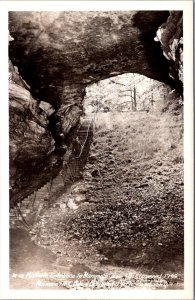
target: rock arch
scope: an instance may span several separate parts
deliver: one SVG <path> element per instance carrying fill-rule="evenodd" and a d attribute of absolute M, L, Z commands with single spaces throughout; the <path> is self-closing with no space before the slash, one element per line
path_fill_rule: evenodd
<path fill-rule="evenodd" d="M 90 84 L 109 77 L 130 72 L 138 73 L 163 82 L 178 88 L 178 75 L 174 60 L 168 59 L 164 56 L 161 47 L 161 43 L 154 40 L 159 26 L 170 23 L 175 25 L 167 42 L 174 40 L 177 24 L 181 18 L 181 12 L 155 11 L 137 11 L 103 12 L 97 11 L 93 12 L 9 12 L 9 32 L 14 39 L 10 44 L 9 51 L 11 73 L 10 112 L 10 151 L 11 189 L 12 203 L 23 198 L 48 180 L 50 176 L 54 176 L 59 170 L 63 156 L 67 149 L 67 139 L 70 132 L 79 123 L 79 118 L 82 113 L 82 101 L 84 97 L 85 87 Z M 49 115 L 47 109 L 43 110 L 43 102 L 50 103 L 56 111 Z M 174 69 L 175 76 L 170 77 L 170 68 Z M 19 73 L 13 66 L 17 66 Z M 22 105 L 18 105 L 21 100 Z"/>

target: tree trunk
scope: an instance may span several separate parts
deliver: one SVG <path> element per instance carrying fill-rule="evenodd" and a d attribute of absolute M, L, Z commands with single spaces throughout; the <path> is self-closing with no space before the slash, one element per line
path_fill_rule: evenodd
<path fill-rule="evenodd" d="M 136 112 L 137 108 L 136 95 L 136 89 L 134 86 L 133 92 L 134 90 L 134 95 L 133 99 L 134 105 L 134 109 Z"/>

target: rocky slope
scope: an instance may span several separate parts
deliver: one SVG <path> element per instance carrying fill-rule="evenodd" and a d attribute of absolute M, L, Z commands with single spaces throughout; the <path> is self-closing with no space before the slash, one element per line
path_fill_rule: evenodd
<path fill-rule="evenodd" d="M 119 280 L 108 280 L 112 287 L 121 287 L 120 283 L 123 276 L 123 287 L 127 288 L 132 282 L 126 273 L 128 267 L 135 269 L 143 274 L 161 274 L 163 278 L 170 274 L 174 274 L 174 280 L 170 278 L 166 280 L 167 288 L 181 287 L 183 279 L 183 168 L 182 141 L 182 118 L 174 116 L 171 121 L 168 114 L 163 120 L 158 117 L 138 113 L 131 116 L 131 123 L 129 124 L 127 119 L 118 123 L 115 116 L 113 123 L 115 127 L 108 129 L 103 122 L 95 134 L 93 147 L 83 175 L 83 180 L 75 184 L 70 191 L 54 202 L 53 207 L 45 211 L 31 233 L 35 242 L 53 251 L 58 256 L 57 263 L 60 268 L 76 265 L 80 265 L 82 271 L 89 270 L 106 273 L 107 267 L 113 266 L 122 268 L 119 273 Z M 101 288 L 101 283 L 96 282 L 96 288 Z M 135 286 L 139 287 L 139 282 L 135 280 Z M 99 120 L 103 120 L 103 113 Z"/>
<path fill-rule="evenodd" d="M 165 262 L 169 258 L 183 253 L 183 222 L 182 218 L 183 210 L 183 179 L 182 156 L 177 156 L 180 151 L 174 142 L 170 138 L 170 145 L 166 145 L 167 149 L 163 156 L 159 157 L 159 153 L 162 149 L 159 143 L 163 143 L 164 134 L 159 127 L 159 138 L 155 138 L 148 130 L 155 131 L 158 126 L 157 119 L 146 128 L 143 139 L 138 136 L 138 127 L 142 132 L 141 125 L 145 118 L 141 119 L 137 129 L 136 124 L 132 122 L 130 126 L 124 130 L 122 136 L 118 128 L 108 131 L 102 129 L 96 134 L 95 145 L 84 175 L 84 180 L 88 183 L 88 188 L 86 194 L 86 199 L 92 207 L 83 210 L 71 220 L 65 229 L 68 235 L 73 231 L 73 238 L 85 240 L 85 243 L 92 243 L 99 247 L 103 254 L 108 255 L 111 262 L 131 265 L 135 263 L 149 264 L 152 262 L 157 264 L 163 259 Z M 125 247 L 128 254 L 121 263 L 120 252 Z M 171 133 L 178 131 L 173 122 L 173 128 Z M 113 256 L 113 247 L 116 247 L 116 252 Z M 178 135 L 176 139 L 181 142 Z M 144 143 L 143 148 L 139 143 Z M 131 145 L 136 142 L 138 145 Z M 137 255 L 135 259 L 135 252 Z"/>

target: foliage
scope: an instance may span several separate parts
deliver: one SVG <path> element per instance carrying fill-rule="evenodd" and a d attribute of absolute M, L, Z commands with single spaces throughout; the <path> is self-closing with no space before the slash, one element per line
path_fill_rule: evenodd
<path fill-rule="evenodd" d="M 91 86 L 87 87 L 86 92 L 85 104 L 86 112 L 94 112 L 100 111 L 104 112 L 111 111 L 134 111 L 138 110 L 140 111 L 144 110 L 158 109 L 159 103 L 165 101 L 169 94 L 171 90 L 169 87 L 159 82 L 138 74 L 125 74 L 118 76 L 101 81 L 96 84 L 92 84 Z"/>

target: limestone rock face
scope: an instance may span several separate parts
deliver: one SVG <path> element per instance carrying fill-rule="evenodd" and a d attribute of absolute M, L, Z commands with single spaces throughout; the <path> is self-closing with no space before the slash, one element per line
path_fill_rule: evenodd
<path fill-rule="evenodd" d="M 31 166 L 33 163 L 34 167 L 40 160 L 48 157 L 55 150 L 55 142 L 48 128 L 49 122 L 47 118 L 47 114 L 39 107 L 39 103 L 32 97 L 27 85 L 20 76 L 17 70 L 9 61 L 9 114 L 10 128 L 9 132 L 10 136 L 10 183 L 11 193 L 17 193 L 18 187 L 22 189 L 21 179 L 24 183 L 29 178 Z"/>
<path fill-rule="evenodd" d="M 38 152 L 40 157 L 44 157 L 49 154 L 53 151 L 55 142 L 47 128 L 48 124 L 47 114 L 40 108 L 38 102 L 31 96 L 30 91 L 26 89 L 25 83 L 19 75 L 14 69 L 11 62 L 10 63 L 9 89 L 10 121 L 10 150 L 12 154 L 12 160 L 20 159 L 24 160 L 28 160 L 36 158 Z M 17 122 L 17 126 L 13 126 L 16 124 Z"/>
<path fill-rule="evenodd" d="M 55 107 L 67 102 L 77 103 L 81 100 L 74 96 L 74 91 L 79 90 L 89 84 L 106 78 L 115 74 L 120 74 L 128 72 L 139 73 L 167 83 L 172 83 L 168 75 L 168 62 L 163 56 L 160 48 L 154 40 L 156 31 L 161 24 L 167 20 L 169 13 L 164 11 L 158 12 L 128 12 L 11 12 L 9 18 L 10 28 L 10 32 L 14 39 L 10 44 L 10 57 L 13 63 L 18 66 L 21 75 L 31 87 L 33 95 L 41 100 L 49 102 Z M 140 23 L 144 20 L 144 24 L 140 27 Z"/>
<path fill-rule="evenodd" d="M 164 56 L 160 44 L 154 40 L 158 28 L 164 23 L 168 27 L 176 21 L 177 25 L 180 19 L 167 11 L 155 11 L 85 12 L 69 12 L 9 12 L 10 45 L 9 49 L 10 65 L 10 183 L 12 203 L 20 200 L 41 186 L 57 173 L 60 169 L 64 155 L 67 149 L 66 140 L 68 133 L 76 127 L 82 114 L 82 102 L 85 95 L 85 89 L 87 85 L 109 77 L 129 72 L 142 74 L 152 78 L 166 83 L 177 87 L 176 76 L 169 77 L 171 63 L 175 59 L 175 63 L 180 64 L 182 55 L 178 56 L 178 51 L 175 47 L 176 31 L 169 31 L 173 36 L 173 42 L 168 38 L 168 44 L 172 50 L 170 59 Z M 176 71 L 181 72 L 181 66 Z M 182 40 L 179 38 L 180 45 Z"/>
<path fill-rule="evenodd" d="M 175 12 L 170 12 L 170 16 L 168 17 L 167 21 L 160 26 L 157 32 L 157 36 L 155 39 L 156 41 L 160 41 L 164 56 L 170 61 L 169 71 L 170 69 L 169 75 L 175 80 L 177 88 L 182 94 L 183 80 L 183 16 L 182 11 L 173 11 Z"/>
<path fill-rule="evenodd" d="M 46 116 L 51 116 L 55 111 L 52 106 L 48 103 L 43 101 L 41 101 L 39 105 L 40 108 L 44 111 L 46 111 L 44 112 L 48 115 Z"/>

